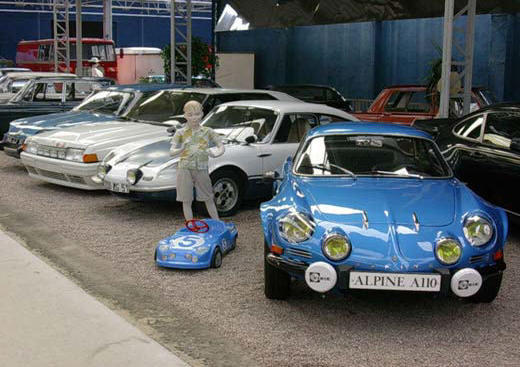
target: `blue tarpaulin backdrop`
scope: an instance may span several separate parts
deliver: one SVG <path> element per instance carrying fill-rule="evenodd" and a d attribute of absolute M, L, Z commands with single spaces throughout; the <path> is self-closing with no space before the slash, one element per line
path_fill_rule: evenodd
<path fill-rule="evenodd" d="M 384 86 L 395 84 L 424 84 L 432 60 L 441 57 L 443 18 L 422 19 L 296 27 L 281 29 L 260 29 L 248 31 L 218 32 L 219 52 L 255 52 L 255 81 L 257 88 L 272 84 L 299 83 L 331 84 L 349 98 L 374 98 Z M 476 24 L 473 85 L 487 86 L 494 92 L 499 100 L 520 100 L 520 26 L 520 15 L 501 15 L 478 15 Z M 462 18 L 457 26 L 464 26 L 466 20 Z"/>

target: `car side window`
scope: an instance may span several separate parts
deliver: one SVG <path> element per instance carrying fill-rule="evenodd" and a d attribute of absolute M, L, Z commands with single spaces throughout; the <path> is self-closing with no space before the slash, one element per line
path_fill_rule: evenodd
<path fill-rule="evenodd" d="M 59 82 L 53 83 L 37 83 L 35 87 L 35 91 L 33 99 L 34 102 L 50 102 L 48 101 L 57 102 L 61 102 L 62 98 L 63 83 Z"/>
<path fill-rule="evenodd" d="M 97 83 L 74 82 L 66 84 L 66 101 L 80 101 L 88 96 L 95 90 L 101 89 L 103 87 Z"/>
<path fill-rule="evenodd" d="M 310 129 L 318 126 L 318 120 L 316 116 L 309 114 L 286 114 L 282 120 L 274 140 L 274 143 L 299 143 Z"/>
<path fill-rule="evenodd" d="M 518 145 L 520 138 L 520 113 L 512 112 L 506 112 L 494 113 L 492 112 L 488 114 L 484 131 L 483 139 L 483 143 L 495 146 L 504 149 L 511 149 L 512 144 Z"/>
<path fill-rule="evenodd" d="M 471 118 L 465 120 L 459 124 L 454 128 L 454 133 L 459 136 L 463 138 L 475 140 L 479 140 L 481 135 L 481 131 L 483 124 L 485 120 L 485 115 L 478 115 Z"/>
<path fill-rule="evenodd" d="M 388 112 L 404 112 L 406 111 L 406 107 L 411 96 L 411 92 L 394 92 L 389 98 L 386 104 L 385 105 L 384 110 Z"/>
<path fill-rule="evenodd" d="M 407 105 L 406 110 L 408 112 L 413 112 L 426 113 L 430 111 L 430 104 L 426 97 L 426 92 L 424 91 L 415 91 L 417 92 L 412 92 L 411 97 Z"/>

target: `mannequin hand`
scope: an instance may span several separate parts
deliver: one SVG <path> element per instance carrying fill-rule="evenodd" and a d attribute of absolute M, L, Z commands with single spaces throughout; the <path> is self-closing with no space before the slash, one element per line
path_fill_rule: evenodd
<path fill-rule="evenodd" d="M 225 149 L 223 145 L 221 145 L 219 146 L 213 147 L 208 149 L 208 155 L 213 158 L 216 158 L 224 154 Z"/>

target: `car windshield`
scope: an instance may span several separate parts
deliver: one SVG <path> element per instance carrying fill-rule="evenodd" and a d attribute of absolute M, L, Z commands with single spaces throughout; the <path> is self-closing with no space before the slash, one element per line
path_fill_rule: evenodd
<path fill-rule="evenodd" d="M 228 140 L 243 141 L 249 136 L 256 135 L 258 141 L 261 141 L 271 134 L 275 123 L 279 113 L 270 109 L 245 106 L 219 106 L 201 125 L 215 129 L 218 133 L 224 135 Z"/>
<path fill-rule="evenodd" d="M 87 98 L 73 110 L 80 111 L 86 111 L 118 115 L 122 113 L 128 106 L 135 95 L 133 92 L 114 91 L 98 91 Z"/>
<path fill-rule="evenodd" d="M 328 135 L 314 137 L 305 143 L 295 162 L 295 173 L 306 175 L 319 176 L 344 175 L 353 176 L 361 175 L 366 176 L 411 177 L 417 178 L 434 177 L 447 177 L 451 175 L 448 167 L 437 148 L 430 140 L 405 136 L 377 135 Z"/>
<path fill-rule="evenodd" d="M 127 119 L 146 122 L 162 122 L 174 119 L 179 116 L 183 116 L 183 108 L 187 101 L 194 100 L 203 103 L 203 102 L 207 95 L 201 93 L 197 93 L 177 91 L 171 91 L 163 90 L 159 91 L 153 92 L 151 94 L 147 93 L 137 102 L 125 116 Z"/>

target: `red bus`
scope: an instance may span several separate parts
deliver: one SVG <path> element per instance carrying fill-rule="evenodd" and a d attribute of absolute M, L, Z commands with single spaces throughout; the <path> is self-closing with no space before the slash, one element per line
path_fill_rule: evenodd
<path fill-rule="evenodd" d="M 33 71 L 54 71 L 54 39 L 43 39 L 45 40 L 21 41 L 17 44 L 16 62 L 17 66 L 31 69 Z M 84 74 L 90 75 L 91 64 L 87 61 L 96 56 L 100 60 L 98 64 L 103 68 L 105 76 L 117 80 L 117 62 L 114 47 L 114 41 L 108 40 L 93 38 L 82 38 L 82 54 Z M 70 38 L 70 60 L 71 73 L 75 73 L 76 69 L 76 42 L 75 38 Z M 66 70 L 64 64 L 62 71 Z"/>

